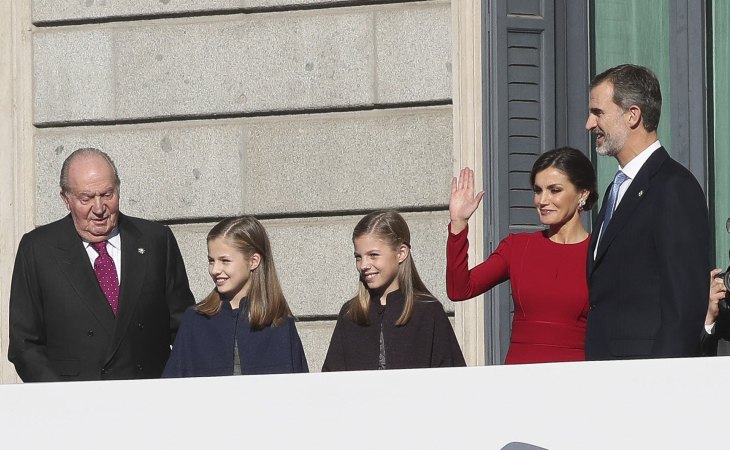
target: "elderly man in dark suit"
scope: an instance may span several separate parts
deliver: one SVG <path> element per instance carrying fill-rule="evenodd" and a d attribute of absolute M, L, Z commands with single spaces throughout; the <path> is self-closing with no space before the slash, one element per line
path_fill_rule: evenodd
<path fill-rule="evenodd" d="M 61 196 L 70 214 L 57 221 L 40 227 L 24 235 L 19 245 L 11 284 L 9 358 L 24 382 L 156 378 L 162 373 L 183 312 L 194 300 L 177 243 L 169 227 L 119 213 L 120 182 L 115 165 L 107 154 L 97 149 L 85 148 L 74 151 L 64 162 L 60 176 Z"/>
<path fill-rule="evenodd" d="M 591 360 L 696 356 L 699 352 L 699 342 L 707 310 L 709 261 L 709 229 L 708 212 L 703 190 L 691 172 L 670 157 L 657 138 L 662 99 L 658 81 L 651 71 L 641 66 L 621 65 L 599 74 L 592 80 L 587 127 L 596 137 L 597 154 L 615 157 L 619 165 L 614 181 L 608 188 L 592 234 L 587 267 L 590 301 L 586 339 L 586 359 Z"/>

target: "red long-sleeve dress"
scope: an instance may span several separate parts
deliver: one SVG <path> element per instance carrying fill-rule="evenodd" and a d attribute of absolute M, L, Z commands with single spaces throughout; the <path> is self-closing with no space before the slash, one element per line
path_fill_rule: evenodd
<path fill-rule="evenodd" d="M 511 234 L 504 239 L 486 261 L 469 270 L 468 265 L 468 228 L 456 235 L 451 233 L 449 225 L 449 236 L 447 242 L 447 294 L 452 301 L 466 300 L 485 292 L 503 281 L 510 280 L 514 309 L 511 340 L 505 363 L 512 364 L 585 360 L 584 349 L 586 322 L 589 304 L 586 276 L 586 260 L 590 236 L 578 244 L 560 244 L 552 241 L 542 232 Z"/>

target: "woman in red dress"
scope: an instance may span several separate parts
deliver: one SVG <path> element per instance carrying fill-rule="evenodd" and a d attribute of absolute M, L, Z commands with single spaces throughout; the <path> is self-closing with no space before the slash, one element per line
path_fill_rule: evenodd
<path fill-rule="evenodd" d="M 486 260 L 472 269 L 468 268 L 468 220 L 481 202 L 485 192 L 474 193 L 474 172 L 468 168 L 462 169 L 458 178 L 453 179 L 449 205 L 450 219 L 447 247 L 447 294 L 452 301 L 466 300 L 481 294 L 506 280 L 510 280 L 514 309 L 511 340 L 505 363 L 511 364 L 584 360 L 585 327 L 588 310 L 588 291 L 586 277 L 586 262 L 590 236 L 581 223 L 580 212 L 589 210 L 597 200 L 595 171 L 589 159 L 578 150 L 566 147 L 548 151 L 540 156 L 533 165 L 530 180 L 534 193 L 534 204 L 541 222 L 547 229 L 538 232 L 509 234 Z"/>

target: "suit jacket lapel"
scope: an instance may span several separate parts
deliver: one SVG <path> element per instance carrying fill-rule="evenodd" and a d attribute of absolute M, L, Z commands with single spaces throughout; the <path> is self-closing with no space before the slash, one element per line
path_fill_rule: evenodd
<path fill-rule="evenodd" d="M 631 216 L 649 192 L 651 188 L 651 180 L 664 162 L 669 157 L 666 151 L 661 147 L 651 155 L 641 168 L 622 198 L 612 217 L 611 221 L 608 228 L 603 230 L 603 234 L 598 245 L 598 249 L 593 268 L 598 264 L 605 253 L 622 228 L 630 221 Z M 604 213 L 605 203 L 600 215 L 602 221 Z"/>
<path fill-rule="evenodd" d="M 604 201 L 602 205 L 598 215 L 596 221 L 597 226 L 592 230 L 591 241 L 589 247 L 588 257 L 587 272 L 589 276 L 592 272 L 593 268 L 595 264 L 595 257 L 594 259 L 595 250 L 598 240 L 599 235 L 605 214 L 607 199 L 611 189 L 611 185 L 610 183 L 604 194 Z"/>
<path fill-rule="evenodd" d="M 120 213 L 119 223 L 121 239 L 122 266 L 120 286 L 119 305 L 115 334 L 108 355 L 109 359 L 113 356 L 124 337 L 134 315 L 134 311 L 140 298 L 140 293 L 147 268 L 147 260 L 144 239 L 139 229 L 121 214 Z"/>
<path fill-rule="evenodd" d="M 74 227 L 70 214 L 64 220 L 64 227 L 61 238 L 57 247 L 53 249 L 54 255 L 61 272 L 66 278 L 71 286 L 75 290 L 77 298 L 87 307 L 110 335 L 114 334 L 115 320 L 111 308 L 99 285 L 90 262 L 81 240 Z"/>

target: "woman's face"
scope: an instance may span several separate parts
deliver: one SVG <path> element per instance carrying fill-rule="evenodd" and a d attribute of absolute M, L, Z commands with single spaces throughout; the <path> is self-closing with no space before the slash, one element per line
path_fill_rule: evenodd
<path fill-rule="evenodd" d="M 408 255 L 408 248 L 404 244 L 395 250 L 386 242 L 371 232 L 353 239 L 356 267 L 362 280 L 369 289 L 384 295 L 399 289 L 398 276 L 399 267 Z"/>
<path fill-rule="evenodd" d="M 533 189 L 534 195 L 534 204 L 537 210 L 541 224 L 549 226 L 561 226 L 571 220 L 579 220 L 578 208 L 580 200 L 588 198 L 588 192 L 584 190 L 578 191 L 576 187 L 569 179 L 565 173 L 553 166 L 536 173 Z"/>
<path fill-rule="evenodd" d="M 235 305 L 248 294 L 251 280 L 251 274 L 258 264 L 258 258 L 248 258 L 227 239 L 221 237 L 208 240 L 208 270 L 220 295 L 231 301 Z"/>

